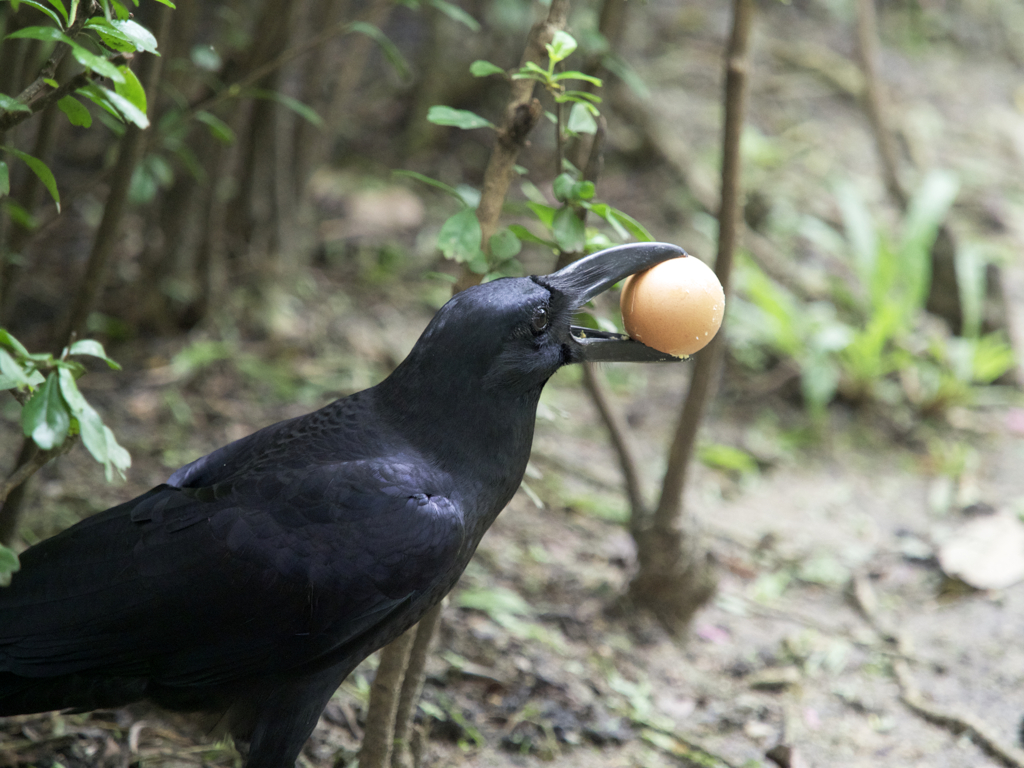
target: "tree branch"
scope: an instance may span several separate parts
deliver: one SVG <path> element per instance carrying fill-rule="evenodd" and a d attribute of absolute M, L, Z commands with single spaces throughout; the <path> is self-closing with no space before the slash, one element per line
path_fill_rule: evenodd
<path fill-rule="evenodd" d="M 748 44 L 754 13 L 753 0 L 734 0 L 734 23 L 728 50 L 725 95 L 726 104 L 723 134 L 723 153 L 718 245 L 715 270 L 728 298 L 733 257 L 738 230 L 742 221 L 740 206 L 740 143 L 744 118 L 748 64 Z M 661 496 L 652 524 L 656 530 L 674 530 L 678 516 L 682 510 L 682 496 L 697 434 L 706 405 L 712 378 L 719 368 L 723 352 L 724 327 L 697 357 L 692 378 L 670 450 Z"/>
<path fill-rule="evenodd" d="M 612 407 L 591 363 L 584 363 L 582 367 L 584 384 L 605 426 L 623 474 L 623 479 L 630 508 L 630 527 L 635 537 L 647 518 L 648 513 L 641 489 L 640 477 L 634 457 L 627 440 L 627 431 L 622 421 Z"/>
<path fill-rule="evenodd" d="M 514 167 L 519 153 L 542 114 L 541 104 L 533 96 L 536 83 L 531 79 L 510 80 L 510 96 L 505 109 L 505 115 L 502 127 L 498 130 L 496 140 L 484 174 L 481 197 L 476 213 L 480 223 L 482 236 L 481 246 L 485 252 L 489 252 L 489 238 L 497 231 L 499 218 L 514 174 Z M 546 46 L 553 38 L 555 32 L 566 28 L 570 0 L 552 0 L 547 19 L 532 27 L 519 67 L 530 61 L 542 66 L 547 59 Z M 456 284 L 456 291 L 480 282 L 482 276 L 464 268 Z"/>
<path fill-rule="evenodd" d="M 83 278 L 76 296 L 73 308 L 58 339 L 64 339 L 83 330 L 89 314 L 94 308 L 106 281 L 109 263 L 117 238 L 120 223 L 127 205 L 128 193 L 135 169 L 144 155 L 148 137 L 144 130 L 130 122 L 121 140 L 119 152 L 110 189 Z M 155 96 L 161 76 L 163 57 L 150 56 L 146 59 L 142 85 L 145 92 Z M 159 34 L 164 38 L 169 28 L 171 8 L 162 5 L 159 10 Z"/>
<path fill-rule="evenodd" d="M 886 187 L 903 211 L 907 209 L 908 195 L 899 178 L 897 154 L 890 128 L 886 97 L 878 73 L 878 61 L 879 57 L 877 20 L 874 0 L 857 0 L 857 38 L 858 54 L 865 79 L 864 101 L 881 163 Z"/>
<path fill-rule="evenodd" d="M 46 464 L 71 450 L 78 441 L 78 435 L 68 435 L 60 446 L 47 451 L 40 451 L 30 439 L 26 438 L 16 467 L 0 486 L 0 544 L 10 544 L 17 530 L 19 516 L 16 509 L 13 511 L 4 509 L 5 503 L 10 495 Z"/>
<path fill-rule="evenodd" d="M 44 89 L 52 87 L 45 81 L 52 80 L 60 63 L 71 49 L 70 44 L 58 42 L 47 61 L 41 69 L 35 80 L 27 86 L 15 98 L 30 108 L 31 112 L 13 111 L 0 114 L 0 134 L 28 119 L 55 101 L 91 81 L 95 77 L 95 73 L 82 73 L 64 85 L 40 96 Z M 88 4 L 88 8 L 79 8 L 78 14 L 65 34 L 73 40 L 81 32 L 85 25 L 98 9 L 98 5 L 93 1 Z M 115 57 L 114 63 L 121 65 L 126 60 L 124 56 Z M 78 81 L 74 87 L 68 88 L 70 83 Z"/>

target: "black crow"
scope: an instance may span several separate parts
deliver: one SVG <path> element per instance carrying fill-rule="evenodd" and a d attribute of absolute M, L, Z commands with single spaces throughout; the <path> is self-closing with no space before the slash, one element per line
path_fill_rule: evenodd
<path fill-rule="evenodd" d="M 231 735 L 249 745 L 247 768 L 291 767 L 332 694 L 357 664 L 406 630 L 455 585 L 483 535 L 520 485 L 530 453 L 538 400 L 544 384 L 561 366 L 582 361 L 660 361 L 675 359 L 622 336 L 571 327 L 572 315 L 584 302 L 630 274 L 685 253 L 677 246 L 655 243 L 620 246 L 584 258 L 550 275 L 503 279 L 466 289 L 440 309 L 405 360 L 382 383 L 306 415 L 269 426 L 174 471 L 166 484 L 81 522 L 22 553 L 22 569 L 0 593 L 0 715 L 116 707 L 144 699 L 170 709 L 214 712 Z"/>

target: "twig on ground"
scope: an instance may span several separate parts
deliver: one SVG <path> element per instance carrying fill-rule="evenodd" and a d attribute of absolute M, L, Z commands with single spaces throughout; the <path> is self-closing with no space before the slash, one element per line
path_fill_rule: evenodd
<path fill-rule="evenodd" d="M 899 652 L 899 657 L 892 660 L 892 670 L 900 691 L 900 700 L 913 712 L 929 722 L 944 728 L 956 735 L 966 735 L 980 748 L 995 759 L 1012 768 L 1024 768 L 1024 751 L 1004 743 L 989 725 L 972 713 L 956 711 L 926 701 L 913 678 L 907 658 L 908 641 L 899 630 L 888 628 L 878 615 L 873 589 L 863 576 L 856 575 L 851 594 L 859 611 L 874 631 Z"/>

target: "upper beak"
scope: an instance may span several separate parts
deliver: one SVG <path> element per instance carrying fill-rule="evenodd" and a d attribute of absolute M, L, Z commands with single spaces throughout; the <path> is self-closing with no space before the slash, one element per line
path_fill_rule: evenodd
<path fill-rule="evenodd" d="M 667 260 L 688 255 L 681 247 L 665 243 L 637 243 L 613 247 L 582 258 L 539 280 L 566 296 L 575 308 L 579 308 L 589 300 L 630 275 L 647 269 Z M 681 358 L 655 350 L 623 334 L 605 332 L 576 326 L 570 326 L 571 337 L 577 348 L 579 360 L 597 362 L 656 362 L 677 361 Z"/>

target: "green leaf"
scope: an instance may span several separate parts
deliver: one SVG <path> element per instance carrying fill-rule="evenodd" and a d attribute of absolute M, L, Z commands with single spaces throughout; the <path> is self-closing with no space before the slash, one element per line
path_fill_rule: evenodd
<path fill-rule="evenodd" d="M 923 307 L 926 300 L 931 280 L 931 250 L 943 222 L 959 190 L 960 182 L 956 175 L 947 171 L 934 170 L 928 173 L 910 201 L 903 225 L 902 236 L 898 253 L 900 282 L 906 292 L 908 308 L 919 309 Z"/>
<path fill-rule="evenodd" d="M 927 250 L 931 245 L 943 221 L 959 190 L 960 183 L 956 175 L 949 171 L 935 170 L 928 173 L 910 201 L 906 218 L 903 225 L 902 251 L 907 248 L 915 247 Z"/>
<path fill-rule="evenodd" d="M 558 73 L 551 78 L 553 82 L 560 82 L 564 80 L 579 80 L 587 82 L 597 87 L 603 87 L 602 79 L 574 70 Z M 567 91 L 575 97 L 582 98 L 599 103 L 602 99 L 595 94 L 584 91 Z"/>
<path fill-rule="evenodd" d="M 172 0 L 155 0 L 158 2 L 172 9 L 176 9 L 176 7 L 173 2 L 170 1 Z"/>
<path fill-rule="evenodd" d="M 592 199 L 596 190 L 595 185 L 589 181 L 576 181 L 573 174 L 566 172 L 558 176 L 553 183 L 553 191 L 557 200 L 568 203 L 577 204 Z"/>
<path fill-rule="evenodd" d="M 116 51 L 123 52 L 132 52 L 136 50 L 134 42 L 125 35 L 111 22 L 102 17 L 94 17 L 86 23 L 85 28 L 96 33 L 104 45 Z"/>
<path fill-rule="evenodd" d="M 597 123 L 593 116 L 585 105 L 578 103 L 574 103 L 571 109 L 567 123 L 567 129 L 572 132 L 578 134 L 596 134 L 598 127 Z"/>
<path fill-rule="evenodd" d="M 57 104 L 60 109 L 68 118 L 71 124 L 76 126 L 88 128 L 92 123 L 92 118 L 87 108 L 72 96 L 68 95 L 60 99 Z"/>
<path fill-rule="evenodd" d="M 9 146 L 2 146 L 0 149 L 11 153 L 23 161 L 41 181 L 54 200 L 58 213 L 60 212 L 60 204 L 59 193 L 54 176 L 46 164 L 42 161 L 34 157 Z"/>
<path fill-rule="evenodd" d="M 475 60 L 470 66 L 470 73 L 475 77 L 484 77 L 492 75 L 500 75 L 505 76 L 506 72 L 500 67 L 486 60 Z"/>
<path fill-rule="evenodd" d="M 112 26 L 118 30 L 124 37 L 134 44 L 136 50 L 148 52 L 156 55 L 160 55 L 157 50 L 158 42 L 154 35 L 147 29 L 131 19 L 117 20 L 110 22 Z"/>
<path fill-rule="evenodd" d="M 124 83 L 115 83 L 115 92 L 119 95 L 123 97 L 129 102 L 140 112 L 145 116 L 147 112 L 147 100 L 145 90 L 135 74 L 126 66 L 122 66 L 118 68 L 124 77 Z M 148 118 L 145 125 L 139 125 L 143 128 L 148 127 Z"/>
<path fill-rule="evenodd" d="M 455 189 L 461 201 L 467 206 L 475 210 L 478 208 L 482 194 L 480 190 L 468 184 L 458 184 Z"/>
<path fill-rule="evenodd" d="M 311 107 L 295 98 L 276 91 L 261 89 L 256 89 L 250 92 L 256 98 L 261 98 L 271 100 L 281 104 L 317 128 L 322 128 L 324 124 L 323 118 Z"/>
<path fill-rule="evenodd" d="M 467 207 L 461 210 L 447 219 L 442 226 L 438 236 L 438 247 L 447 258 L 459 262 L 468 262 L 475 258 L 481 250 L 482 232 L 475 211 Z"/>
<path fill-rule="evenodd" d="M 710 467 L 745 474 L 752 474 L 758 472 L 758 464 L 751 454 L 739 448 L 723 444 L 713 443 L 701 446 L 698 450 L 698 457 L 701 462 Z"/>
<path fill-rule="evenodd" d="M 37 228 L 37 222 L 34 216 L 24 207 L 12 198 L 8 197 L 3 200 L 3 208 L 11 219 L 13 221 L 23 228 L 31 232 Z"/>
<path fill-rule="evenodd" d="M 0 587 L 5 587 L 10 585 L 12 578 L 12 574 L 20 570 L 20 563 L 17 554 L 6 546 L 0 545 Z"/>
<path fill-rule="evenodd" d="M 503 228 L 489 238 L 489 252 L 493 260 L 498 261 L 505 261 L 516 257 L 522 249 L 522 244 L 519 238 L 509 228 Z"/>
<path fill-rule="evenodd" d="M 548 229 L 552 229 L 556 209 L 549 205 L 533 202 L 528 202 L 527 206 L 534 214 L 543 226 Z"/>
<path fill-rule="evenodd" d="M 131 457 L 129 452 L 118 443 L 115 436 L 110 428 L 104 425 L 103 433 L 106 444 L 106 451 L 107 459 L 104 463 L 105 477 L 108 483 L 114 481 L 114 472 L 116 472 L 120 480 L 124 480 L 126 471 L 131 465 Z"/>
<path fill-rule="evenodd" d="M 456 604 L 462 608 L 467 608 L 483 612 L 494 618 L 505 615 L 526 616 L 533 616 L 535 612 L 534 608 L 518 593 L 505 587 L 495 587 L 471 588 L 460 590 L 456 598 Z"/>
<path fill-rule="evenodd" d="M 556 199 L 560 202 L 566 202 L 570 200 L 573 187 L 576 183 L 576 179 L 571 173 L 562 173 L 553 180 L 553 192 Z"/>
<path fill-rule="evenodd" d="M 124 83 L 124 77 L 119 68 L 105 57 L 93 53 L 79 44 L 71 41 L 71 54 L 83 67 L 111 80 L 116 83 Z"/>
<path fill-rule="evenodd" d="M 108 2 L 113 9 L 116 19 L 125 20 L 130 17 L 130 13 L 124 5 L 116 0 L 101 0 L 101 1 L 105 6 Z M 138 6 L 139 0 L 132 0 L 135 6 Z"/>
<path fill-rule="evenodd" d="M 123 480 L 125 471 L 131 464 L 130 454 L 118 443 L 111 430 L 103 424 L 102 419 L 81 393 L 74 376 L 69 369 L 62 369 L 58 372 L 60 391 L 72 414 L 78 422 L 82 442 L 96 461 L 104 465 L 107 482 L 112 482 L 115 470 Z"/>
<path fill-rule="evenodd" d="M 995 332 L 979 338 L 975 341 L 971 364 L 971 377 L 973 382 L 984 384 L 990 384 L 1012 369 L 1015 364 L 1015 356 L 1014 351 L 1001 332 Z"/>
<path fill-rule="evenodd" d="M 27 348 L 23 345 L 11 334 L 5 328 L 0 328 L 0 344 L 14 350 L 18 355 L 25 356 L 29 355 Z"/>
<path fill-rule="evenodd" d="M 69 369 L 58 369 L 58 381 L 61 393 L 72 415 L 78 418 L 85 410 L 92 409 L 79 389 L 74 375 Z"/>
<path fill-rule="evenodd" d="M 73 343 L 68 350 L 68 355 L 85 355 L 99 358 L 108 364 L 109 367 L 115 370 L 121 370 L 121 366 L 112 359 L 108 357 L 103 346 L 100 342 L 93 339 L 83 339 Z"/>
<path fill-rule="evenodd" d="M 467 130 L 487 127 L 494 128 L 493 124 L 484 118 L 470 111 L 457 109 L 441 105 L 435 105 L 429 109 L 427 117 L 428 122 L 440 125 L 452 126 Z"/>
<path fill-rule="evenodd" d="M 552 234 L 561 251 L 565 253 L 578 253 L 583 251 L 585 247 L 585 228 L 583 222 L 576 214 L 573 208 L 567 205 L 559 209 L 555 214 L 552 226 Z"/>
<path fill-rule="evenodd" d="M 41 357 L 48 358 L 42 362 L 51 362 L 48 355 L 29 357 L 19 352 L 20 356 L 25 357 L 25 363 L 14 358 L 7 350 L 0 347 L 0 390 L 29 387 L 35 387 L 46 380 L 32 364 L 32 360 Z M 11 346 L 16 350 L 21 345 L 16 343 L 17 347 Z M 6 334 L 6 330 L 0 332 Z"/>
<path fill-rule="evenodd" d="M 31 385 L 31 380 L 21 365 L 5 350 L 0 347 L 0 390 L 5 390 L 17 387 L 19 388 L 26 387 Z"/>
<path fill-rule="evenodd" d="M 552 241 L 544 239 L 534 234 L 521 225 L 509 225 L 509 229 L 521 242 L 529 242 L 545 246 L 553 249 L 557 249 L 557 244 Z"/>
<path fill-rule="evenodd" d="M 25 104 L 12 97 L 5 94 L 0 94 L 0 109 L 7 111 L 18 111 L 31 113 L 31 108 Z"/>
<path fill-rule="evenodd" d="M 348 31 L 366 35 L 377 43 L 385 57 L 403 80 L 407 80 L 410 76 L 410 68 L 399 50 L 394 44 L 378 27 L 366 22 L 354 22 L 348 26 Z"/>
<path fill-rule="evenodd" d="M 608 222 L 615 230 L 618 235 L 624 239 L 630 236 L 641 242 L 653 242 L 654 238 L 648 230 L 636 220 L 620 210 L 603 203 L 584 204 L 588 209 Z"/>
<path fill-rule="evenodd" d="M 811 413 L 817 415 L 823 415 L 827 405 L 833 398 L 838 388 L 840 380 L 840 367 L 832 357 L 821 352 L 804 356 L 800 361 L 800 377 L 801 391 Z"/>
<path fill-rule="evenodd" d="M 577 43 L 573 36 L 563 30 L 559 30 L 554 33 L 552 40 L 546 47 L 551 61 L 556 64 L 567 58 L 577 49 Z"/>
<path fill-rule="evenodd" d="M 391 173 L 396 176 L 401 176 L 410 178 L 432 186 L 445 192 L 460 200 L 463 200 L 458 190 L 444 183 L 420 173 L 406 170 L 396 170 Z"/>
<path fill-rule="evenodd" d="M 78 93 L 84 95 L 106 111 L 119 119 L 134 123 L 140 128 L 147 128 L 149 124 L 148 117 L 126 98 L 108 89 L 92 84 L 79 88 Z"/>
<path fill-rule="evenodd" d="M 20 3 L 24 3 L 37 9 L 49 16 L 57 25 L 60 28 L 68 26 L 66 22 L 62 24 L 62 20 L 51 8 L 36 0 L 20 0 Z"/>
<path fill-rule="evenodd" d="M 62 0 L 49 0 L 50 5 L 57 9 L 63 18 L 65 27 L 69 25 L 71 21 L 67 10 L 64 6 Z"/>
<path fill-rule="evenodd" d="M 473 17 L 462 9 L 455 5 L 444 0 L 429 0 L 429 4 L 446 15 L 452 20 L 462 24 L 474 32 L 479 32 L 481 27 L 478 21 Z"/>
<path fill-rule="evenodd" d="M 573 187 L 571 193 L 572 199 L 582 201 L 589 201 L 596 195 L 596 188 L 593 182 L 588 180 L 584 180 L 576 183 Z"/>
<path fill-rule="evenodd" d="M 620 210 L 614 208 L 610 208 L 609 213 L 609 221 L 615 221 L 627 230 L 632 237 L 641 242 L 654 242 L 654 236 L 637 220 Z"/>
<path fill-rule="evenodd" d="M 6 36 L 6 39 L 32 39 L 44 42 L 63 42 L 72 46 L 76 45 L 72 39 L 66 35 L 58 28 L 39 26 L 33 26 L 20 29 Z M 51 16 L 60 24 L 59 19 L 51 13 Z"/>
<path fill-rule="evenodd" d="M 529 62 L 518 70 L 509 76 L 512 80 L 531 79 L 543 83 L 547 83 L 550 79 L 547 72 L 532 62 Z"/>
<path fill-rule="evenodd" d="M 5 196 L 10 194 L 9 168 L 5 162 L 0 161 L 0 197 Z"/>
<path fill-rule="evenodd" d="M 22 410 L 22 426 L 24 435 L 31 437 L 38 447 L 44 450 L 50 450 L 61 445 L 64 441 L 70 428 L 70 414 L 67 404 L 61 395 L 57 372 L 51 372 L 42 385 L 35 391 Z"/>
<path fill-rule="evenodd" d="M 988 263 L 984 256 L 982 247 L 975 243 L 965 243 L 957 248 L 954 258 L 956 278 L 962 313 L 962 324 L 961 337 L 974 338 L 979 336 L 982 324 L 987 287 L 986 275 Z"/>
<path fill-rule="evenodd" d="M 208 126 L 211 135 L 217 140 L 226 145 L 232 144 L 236 138 L 235 134 L 228 124 L 218 117 L 207 111 L 200 111 L 195 114 L 196 119 Z"/>
<path fill-rule="evenodd" d="M 629 234 L 625 227 L 612 216 L 612 207 L 604 203 L 594 203 L 586 206 L 587 209 L 607 222 L 613 227 L 617 236 L 624 240 L 628 238 Z"/>
<path fill-rule="evenodd" d="M 846 234 L 855 270 L 862 284 L 866 287 L 872 285 L 879 248 L 879 239 L 876 227 L 863 197 L 852 183 L 846 182 L 837 186 L 834 192 L 843 220 Z"/>

